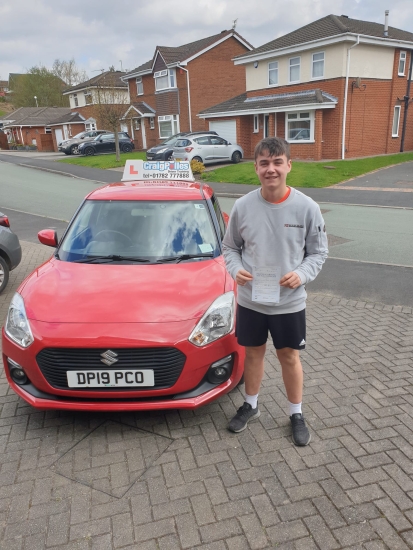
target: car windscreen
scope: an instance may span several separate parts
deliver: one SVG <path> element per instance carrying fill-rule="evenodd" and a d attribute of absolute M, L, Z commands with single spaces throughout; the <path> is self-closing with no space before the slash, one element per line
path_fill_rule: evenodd
<path fill-rule="evenodd" d="M 58 249 L 58 258 L 65 261 L 77 261 L 97 256 L 116 256 L 143 258 L 155 263 L 163 258 L 185 255 L 201 255 L 216 256 L 221 254 L 213 222 L 206 201 L 100 201 L 86 200 L 77 214 Z"/>

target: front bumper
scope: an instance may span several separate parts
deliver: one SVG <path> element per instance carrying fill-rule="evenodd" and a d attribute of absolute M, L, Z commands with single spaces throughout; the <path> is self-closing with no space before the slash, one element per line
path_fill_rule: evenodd
<path fill-rule="evenodd" d="M 31 327 L 35 341 L 26 349 L 22 349 L 9 339 L 3 330 L 3 362 L 9 384 L 15 392 L 33 407 L 41 409 L 58 409 L 92 411 L 124 411 L 178 408 L 194 409 L 208 403 L 229 391 L 237 385 L 243 374 L 243 349 L 238 345 L 234 332 L 202 348 L 198 348 L 182 337 L 183 333 L 189 335 L 194 325 L 193 321 L 169 324 L 163 334 L 154 334 L 154 324 L 93 324 L 89 325 L 71 324 L 50 324 L 30 320 Z M 182 371 L 175 383 L 170 387 L 158 390 L 153 388 L 97 390 L 93 389 L 58 389 L 49 384 L 39 367 L 36 358 L 39 352 L 45 348 L 98 348 L 115 349 L 137 347 L 157 347 L 172 346 L 182 352 L 186 358 Z M 229 355 L 233 357 L 231 376 L 220 384 L 212 384 L 205 378 L 211 364 Z M 22 366 L 30 382 L 21 386 L 11 378 L 7 358 Z M 179 332 L 182 338 L 177 338 Z"/>

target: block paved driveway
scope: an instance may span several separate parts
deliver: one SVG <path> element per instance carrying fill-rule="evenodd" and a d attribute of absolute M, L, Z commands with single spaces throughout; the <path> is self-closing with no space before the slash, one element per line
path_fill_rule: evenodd
<path fill-rule="evenodd" d="M 98 414 L 35 411 L 18 398 L 8 387 L 3 373 L 0 386 L 0 549 L 5 550 L 111 550 L 163 550 L 176 549 L 241 550 L 245 549 L 322 550 L 338 549 L 397 550 L 413 548 L 413 322 L 412 309 L 338 299 L 330 296 L 311 295 L 308 303 L 309 347 L 303 355 L 305 374 L 305 413 L 313 434 L 311 445 L 303 449 L 292 446 L 286 408 L 286 400 L 273 347 L 269 348 L 266 360 L 266 374 L 260 398 L 261 417 L 238 436 L 226 431 L 227 422 L 243 399 L 238 390 L 195 412 L 163 411 L 154 413 Z M 48 248 L 24 241 L 24 261 L 12 275 L 8 291 L 0 296 L 0 314 L 3 321 L 11 296 L 24 276 L 51 254 Z"/>

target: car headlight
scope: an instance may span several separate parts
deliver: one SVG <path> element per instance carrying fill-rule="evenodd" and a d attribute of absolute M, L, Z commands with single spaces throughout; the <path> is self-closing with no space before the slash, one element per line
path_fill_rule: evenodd
<path fill-rule="evenodd" d="M 167 151 L 167 148 L 163 148 L 158 151 L 157 150 L 157 154 L 161 154 Z"/>
<path fill-rule="evenodd" d="M 5 326 L 6 335 L 19 345 L 25 348 L 29 347 L 33 342 L 34 340 L 30 326 L 26 313 L 23 299 L 21 295 L 17 293 L 15 293 L 11 301 L 9 308 Z"/>
<path fill-rule="evenodd" d="M 214 341 L 230 333 L 233 328 L 234 324 L 235 300 L 234 293 L 231 291 L 219 296 L 208 309 L 196 326 L 189 337 L 189 341 L 195 345 L 201 347 Z"/>

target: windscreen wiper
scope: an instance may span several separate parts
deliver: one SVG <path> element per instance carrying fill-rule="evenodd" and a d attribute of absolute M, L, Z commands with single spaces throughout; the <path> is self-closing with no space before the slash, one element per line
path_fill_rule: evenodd
<path fill-rule="evenodd" d="M 209 253 L 205 254 L 185 254 L 174 256 L 162 258 L 158 260 L 157 259 L 157 263 L 163 263 L 175 261 L 175 263 L 179 263 L 180 261 L 199 258 L 210 258 L 214 257 L 214 253 Z"/>
<path fill-rule="evenodd" d="M 119 261 L 143 262 L 149 262 L 150 260 L 146 258 L 142 258 L 133 256 L 109 255 L 95 256 L 91 255 L 84 258 L 77 260 L 73 260 L 74 263 L 88 263 L 95 262 L 102 263 L 106 261 L 108 262 Z"/>

